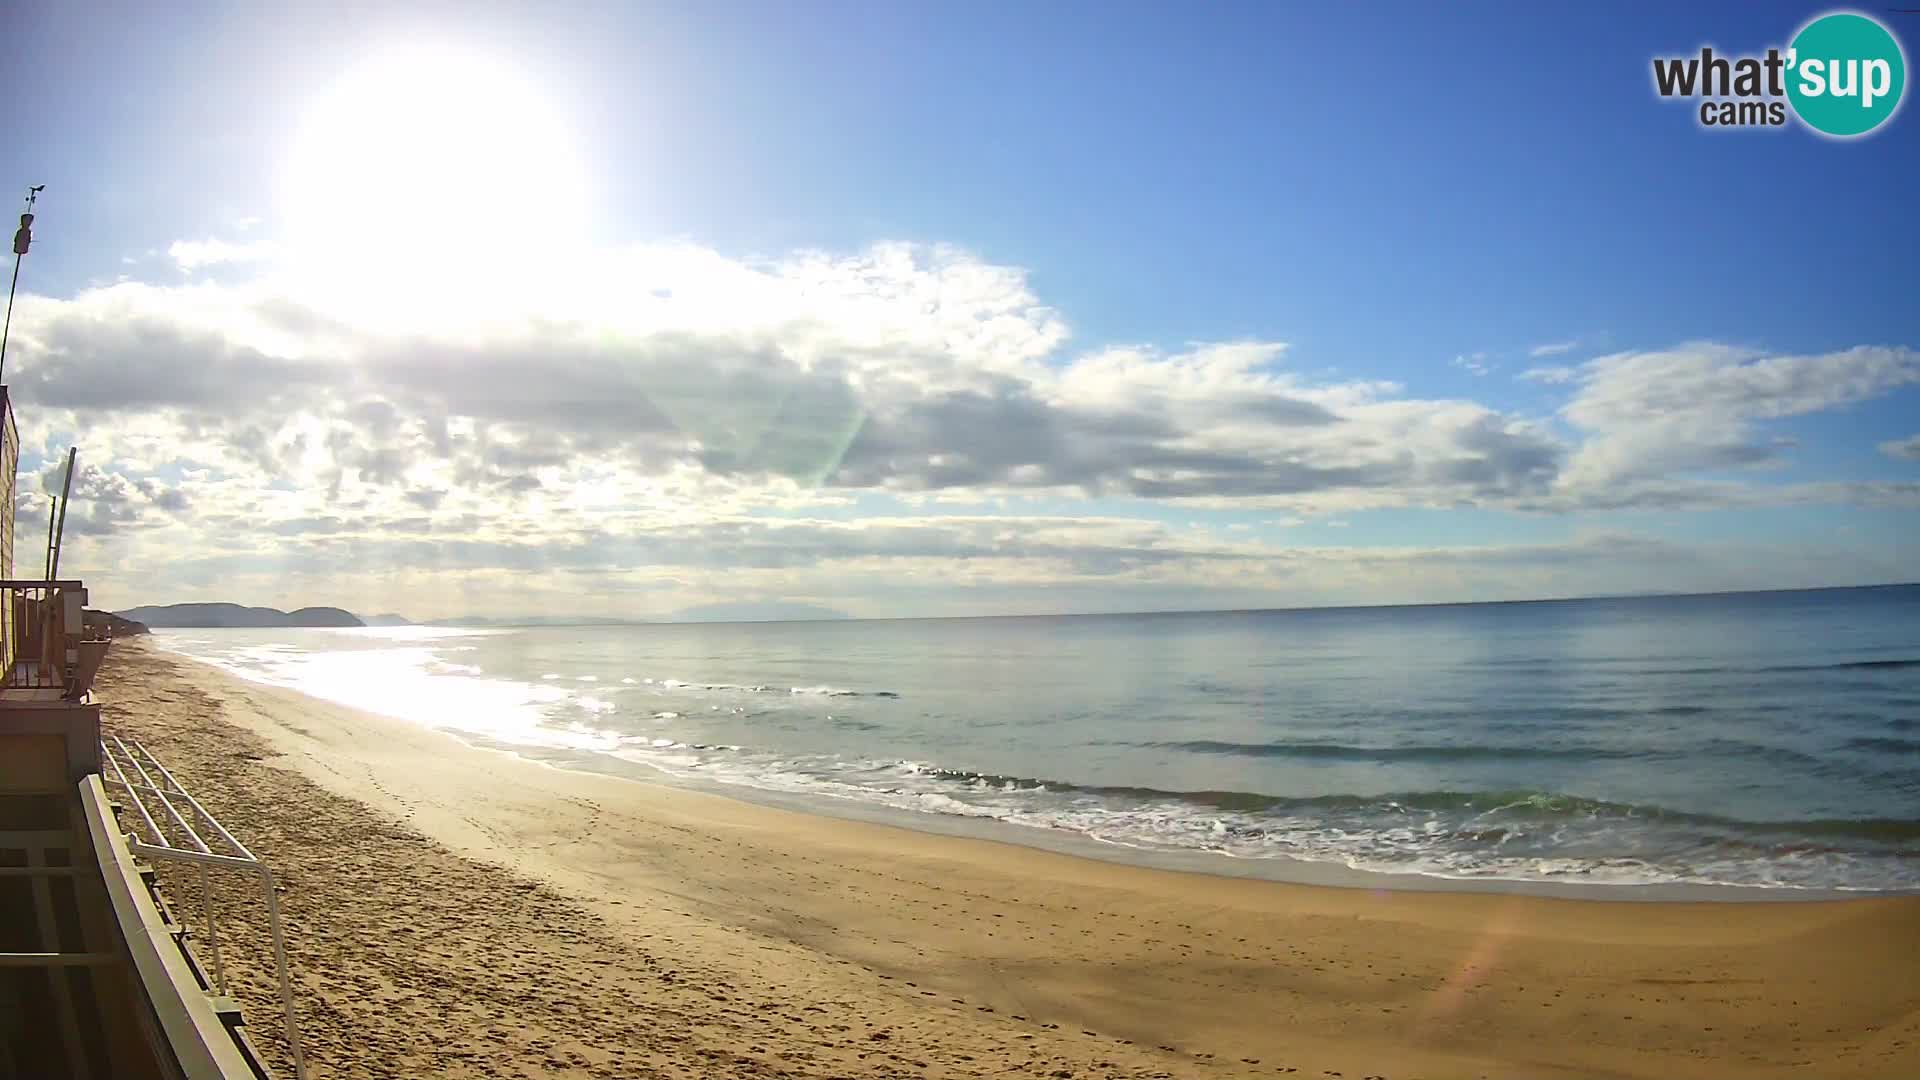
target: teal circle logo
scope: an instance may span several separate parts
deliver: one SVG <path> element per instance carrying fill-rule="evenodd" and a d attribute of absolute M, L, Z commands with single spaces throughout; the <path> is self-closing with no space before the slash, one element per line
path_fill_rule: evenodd
<path fill-rule="evenodd" d="M 1831 137 L 1848 138 L 1866 134 L 1886 122 L 1897 110 L 1904 95 L 1906 64 L 1900 44 L 1882 24 L 1862 14 L 1843 12 L 1825 15 L 1807 24 L 1792 41 L 1788 53 L 1788 97 L 1797 116 L 1812 129 Z"/>

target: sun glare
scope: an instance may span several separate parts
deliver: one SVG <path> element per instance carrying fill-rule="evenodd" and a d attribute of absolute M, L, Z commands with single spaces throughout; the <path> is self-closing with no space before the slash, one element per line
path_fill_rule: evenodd
<path fill-rule="evenodd" d="M 529 260 L 550 263 L 556 254 L 585 245 L 588 178 L 573 130 L 536 81 L 513 65 L 484 55 L 445 50 L 416 49 L 382 54 L 354 68 L 306 111 L 284 167 L 279 196 L 291 268 L 315 293 L 396 319 L 495 310 L 513 264 Z"/>

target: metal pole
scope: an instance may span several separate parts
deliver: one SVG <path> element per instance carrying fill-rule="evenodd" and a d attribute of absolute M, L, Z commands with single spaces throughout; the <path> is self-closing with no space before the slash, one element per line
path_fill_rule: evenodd
<path fill-rule="evenodd" d="M 295 1013 L 294 998 L 289 976 L 289 970 L 277 897 L 277 886 L 273 876 L 265 865 L 256 861 L 255 865 L 261 875 L 267 906 L 270 934 L 274 949 L 280 991 L 286 1019 L 286 1029 L 297 1078 L 304 1080 L 307 1076 Z"/>
<path fill-rule="evenodd" d="M 58 580 L 57 575 L 61 545 L 63 541 L 64 523 L 77 452 L 77 448 L 71 447 L 60 502 L 59 517 L 48 580 L 53 581 Z"/>
<path fill-rule="evenodd" d="M 228 994 L 218 936 L 207 867 L 203 864 L 199 868 L 201 898 L 203 910 L 206 920 L 214 967 L 216 984 L 222 996 Z"/>
<path fill-rule="evenodd" d="M 11 280 L 4 324 L 0 324 L 0 380 L 4 380 L 4 361 L 10 330 L 11 315 L 22 261 L 31 238 L 30 227 L 33 220 L 33 211 L 38 195 L 45 185 L 30 186 L 25 201 L 26 211 L 21 218 L 21 228 L 15 239 L 15 252 L 16 258 Z"/>
<path fill-rule="evenodd" d="M 167 813 L 184 833 L 186 838 L 202 854 L 212 854 L 211 850 L 193 828 L 179 812 L 167 795 L 157 784 L 138 759 L 126 747 L 118 735 L 112 735 L 112 739 L 145 784 L 145 788 L 156 796 Z"/>
<path fill-rule="evenodd" d="M 13 269 L 5 318 L 4 327 L 0 327 L 0 380 L 4 380 L 4 367 L 5 353 L 10 330 L 11 313 L 14 303 L 14 299 L 23 255 L 16 254 L 15 265 Z"/>
<path fill-rule="evenodd" d="M 251 869 L 259 874 L 265 896 L 270 934 L 273 943 L 278 979 L 295 1073 L 298 1080 L 306 1080 L 303 1047 L 300 1039 L 285 944 L 285 939 L 277 895 L 277 883 L 269 869 L 257 860 L 148 844 L 138 840 L 137 836 L 128 835 L 128 849 L 131 854 L 151 858 L 175 860 L 206 865 Z M 138 804 L 139 799 L 136 793 L 133 797 Z"/>
<path fill-rule="evenodd" d="M 127 776 L 119 760 L 105 742 L 101 741 L 100 746 L 103 758 L 112 767 L 117 779 L 119 786 L 126 790 L 136 809 L 145 821 L 155 845 L 163 848 L 171 846 L 165 834 L 158 826 Z"/>
<path fill-rule="evenodd" d="M 47 580 L 52 580 L 53 559 L 55 524 L 58 506 L 57 500 L 52 500 L 49 507 L 49 527 L 47 536 L 46 551 L 43 566 Z"/>

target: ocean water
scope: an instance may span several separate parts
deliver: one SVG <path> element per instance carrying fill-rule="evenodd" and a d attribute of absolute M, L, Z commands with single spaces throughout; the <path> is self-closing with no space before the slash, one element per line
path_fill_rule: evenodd
<path fill-rule="evenodd" d="M 158 630 L 160 644 L 242 675 L 558 761 L 936 827 L 958 821 L 1013 841 L 1069 836 L 1102 843 L 1114 858 L 1176 854 L 1279 879 L 1320 863 L 1394 875 L 1609 886 L 1696 884 L 1791 890 L 1920 890 L 1920 585 L 1866 589 L 1460 606 L 1192 614 L 506 629 Z"/>

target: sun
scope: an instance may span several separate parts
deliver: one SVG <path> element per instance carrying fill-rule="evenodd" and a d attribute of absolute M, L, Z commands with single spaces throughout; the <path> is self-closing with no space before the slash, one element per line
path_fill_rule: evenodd
<path fill-rule="evenodd" d="M 576 134 L 539 82 L 507 60 L 474 52 L 417 47 L 383 52 L 364 60 L 312 104 L 301 119 L 279 181 L 279 209 L 289 261 L 312 287 L 334 296 L 423 313 L 470 300 L 482 305 L 515 260 L 551 261 L 552 255 L 585 242 L 589 186 Z"/>

